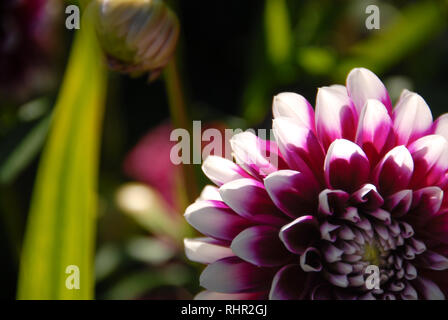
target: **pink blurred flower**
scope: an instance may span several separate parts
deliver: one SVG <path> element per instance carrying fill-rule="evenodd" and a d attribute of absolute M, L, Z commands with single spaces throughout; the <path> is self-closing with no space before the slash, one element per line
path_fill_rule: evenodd
<path fill-rule="evenodd" d="M 173 209 L 178 209 L 180 205 L 179 199 L 176 199 L 176 188 L 180 187 L 180 168 L 172 163 L 170 156 L 171 149 L 177 142 L 170 141 L 170 135 L 173 129 L 171 123 L 165 123 L 149 131 L 128 154 L 124 162 L 124 170 L 127 175 L 141 182 L 143 182 L 155 188 Z M 202 131 L 212 128 L 219 130 L 222 134 L 223 139 L 222 144 L 225 145 L 224 138 L 225 125 L 218 122 L 210 122 L 201 127 Z M 213 142 L 201 141 L 201 150 L 207 145 Z M 201 137 L 194 137 L 191 139 L 201 139 Z"/>
<path fill-rule="evenodd" d="M 154 187 L 163 197 L 172 208 L 176 208 L 175 201 L 175 188 L 176 180 L 179 174 L 178 167 L 173 164 L 170 159 L 170 150 L 176 144 L 170 140 L 170 134 L 173 129 L 170 123 L 165 123 L 153 129 L 144 136 L 127 156 L 124 162 L 124 172 L 131 177 Z"/>
<path fill-rule="evenodd" d="M 197 299 L 250 299 L 259 298 L 282 299 L 444 299 L 448 294 L 448 142 L 448 113 L 434 122 L 429 108 L 421 96 L 405 90 L 394 109 L 385 86 L 371 71 L 358 67 L 349 73 L 346 84 L 320 88 L 317 94 L 315 111 L 301 95 L 283 92 L 274 98 L 273 105 L 275 142 L 265 142 L 250 133 L 235 135 L 231 142 L 237 163 L 218 157 L 209 157 L 203 165 L 204 172 L 218 187 L 207 186 L 198 200 L 187 208 L 185 215 L 188 222 L 207 237 L 185 240 L 186 254 L 191 259 L 208 265 L 200 276 L 200 283 L 206 289 Z M 367 265 L 377 265 L 380 271 L 380 288 L 368 289 L 365 271 Z M 279 154 L 277 164 L 273 165 L 264 155 L 264 150 Z"/>

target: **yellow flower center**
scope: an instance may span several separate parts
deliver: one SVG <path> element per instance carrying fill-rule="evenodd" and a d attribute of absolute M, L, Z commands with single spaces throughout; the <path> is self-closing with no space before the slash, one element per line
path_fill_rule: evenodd
<path fill-rule="evenodd" d="M 368 262 L 372 265 L 380 266 L 381 262 L 380 255 L 380 251 L 376 245 L 372 243 L 366 243 L 364 247 L 364 249 L 363 260 Z"/>

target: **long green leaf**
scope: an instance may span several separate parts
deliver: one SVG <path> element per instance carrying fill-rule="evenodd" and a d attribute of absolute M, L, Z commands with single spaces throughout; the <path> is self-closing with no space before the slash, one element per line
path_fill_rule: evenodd
<path fill-rule="evenodd" d="M 76 36 L 66 73 L 55 108 L 48 140 L 43 153 L 35 185 L 28 221 L 21 261 L 18 292 L 18 299 L 93 299 L 93 257 L 96 223 L 96 195 L 98 156 L 106 83 L 106 73 L 96 39 L 91 19 L 86 13 L 81 27 Z M 66 285 L 67 278 L 74 275 L 73 270 L 67 275 L 66 268 L 71 265 L 77 266 L 79 270 L 79 289 L 74 288 L 70 289 Z"/>

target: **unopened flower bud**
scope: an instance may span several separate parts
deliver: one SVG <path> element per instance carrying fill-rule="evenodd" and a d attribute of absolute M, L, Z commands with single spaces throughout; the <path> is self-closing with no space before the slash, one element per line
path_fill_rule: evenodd
<path fill-rule="evenodd" d="M 170 60 L 175 50 L 179 34 L 179 23 L 175 14 L 160 0 L 95 0 L 96 10 L 96 24 L 97 34 L 101 45 L 107 56 L 110 67 L 115 70 L 133 75 L 139 75 L 146 72 L 150 72 L 150 80 L 155 79 Z"/>

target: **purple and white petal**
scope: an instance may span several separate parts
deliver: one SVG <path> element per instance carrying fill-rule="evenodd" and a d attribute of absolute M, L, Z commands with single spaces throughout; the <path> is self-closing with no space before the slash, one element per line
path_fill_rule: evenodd
<path fill-rule="evenodd" d="M 299 265 L 295 264 L 291 264 L 285 266 L 277 272 L 273 279 L 272 284 L 269 295 L 269 300 L 301 300 L 306 298 L 308 294 L 308 289 L 306 286 L 306 282 L 308 275 L 303 271 Z"/>
<path fill-rule="evenodd" d="M 271 147 L 271 141 L 262 140 L 251 132 L 247 131 L 235 135 L 231 138 L 230 142 L 235 159 L 237 164 L 244 168 L 248 173 L 257 178 L 263 178 L 273 172 L 277 171 L 281 160 L 278 152 L 272 152 Z"/>
<path fill-rule="evenodd" d="M 448 268 L 448 258 L 435 252 L 427 250 L 417 257 L 417 265 L 424 268 L 434 270 L 447 270 Z"/>
<path fill-rule="evenodd" d="M 414 169 L 414 164 L 413 159 L 408 149 L 403 146 L 397 146 L 386 154 L 376 167 L 373 174 L 374 182 L 378 187 L 380 193 L 386 196 L 407 188 L 411 180 Z"/>
<path fill-rule="evenodd" d="M 285 117 L 290 119 L 296 123 L 297 125 L 305 127 L 310 130 L 314 132 L 315 130 L 315 120 L 314 111 L 312 107 L 308 101 L 302 96 L 298 94 L 289 92 L 285 92 L 274 96 L 273 101 L 273 114 L 274 118 Z"/>
<path fill-rule="evenodd" d="M 407 190 L 402 190 L 395 193 L 391 195 L 386 199 L 384 208 L 390 212 L 392 216 L 396 217 L 400 217 L 408 213 L 409 209 L 411 208 L 413 192 L 412 190 L 406 189 Z"/>
<path fill-rule="evenodd" d="M 378 193 L 377 189 L 374 185 L 370 184 L 366 184 L 352 194 L 351 198 L 351 202 L 352 202 L 363 209 L 373 210 L 378 208 L 384 204 L 384 200 L 380 194 Z"/>
<path fill-rule="evenodd" d="M 443 136 L 447 141 L 448 139 L 448 113 L 446 113 L 437 118 L 433 125 L 432 133 L 438 135 Z"/>
<path fill-rule="evenodd" d="M 390 113 L 392 110 L 392 105 L 386 88 L 379 78 L 370 70 L 363 68 L 355 68 L 347 75 L 347 91 L 349 96 L 352 100 L 359 115 L 366 102 L 370 99 L 374 99 L 380 101 L 387 109 Z"/>
<path fill-rule="evenodd" d="M 324 189 L 319 195 L 319 202 L 318 211 L 320 214 L 330 216 L 336 213 L 341 213 L 345 212 L 345 209 L 350 196 L 349 194 L 342 190 L 336 190 Z"/>
<path fill-rule="evenodd" d="M 217 239 L 224 240 L 231 240 L 244 229 L 251 225 L 251 222 L 234 213 L 229 207 L 222 202 L 216 201 L 197 201 L 189 206 L 186 210 L 185 215 L 184 215 L 189 224 L 202 233 Z"/>
<path fill-rule="evenodd" d="M 250 220 L 257 222 L 283 226 L 286 222 L 287 217 L 272 201 L 262 183 L 252 179 L 240 179 L 228 183 L 221 186 L 220 191 L 221 196 L 226 204 L 241 216 Z"/>
<path fill-rule="evenodd" d="M 415 188 L 427 186 L 438 186 L 444 182 L 445 174 L 448 169 L 448 142 L 444 137 L 437 135 L 428 135 L 417 140 L 411 144 L 408 148 L 414 160 L 414 173 L 412 178 L 411 185 Z"/>
<path fill-rule="evenodd" d="M 265 188 L 275 205 L 290 217 L 294 218 L 314 211 L 317 206 L 318 200 L 318 193 L 319 187 L 314 179 L 308 177 L 302 173 L 291 170 L 280 170 L 269 175 L 264 181 Z"/>
<path fill-rule="evenodd" d="M 318 222 L 316 218 L 312 216 L 307 215 L 298 218 L 292 222 L 282 227 L 279 234 L 281 240 L 289 251 L 293 253 L 300 254 L 304 253 L 309 246 L 315 241 L 319 239 L 320 233 Z"/>
<path fill-rule="evenodd" d="M 444 300 L 445 296 L 438 286 L 432 281 L 421 276 L 419 277 L 413 281 L 413 285 L 417 290 L 419 294 L 419 298 L 422 298 L 426 300 Z"/>
<path fill-rule="evenodd" d="M 232 251 L 240 258 L 248 262 L 258 266 L 269 267 L 280 266 L 286 264 L 291 258 L 291 254 L 288 252 L 279 238 L 279 229 L 269 226 L 253 226 L 243 231 L 232 241 L 231 246 Z"/>
<path fill-rule="evenodd" d="M 200 195 L 197 200 L 199 201 L 202 200 L 208 200 L 223 201 L 220 195 L 219 190 L 217 187 L 210 185 L 206 185 L 203 190 L 202 190 Z"/>
<path fill-rule="evenodd" d="M 393 142 L 393 138 L 392 121 L 385 106 L 380 101 L 369 99 L 363 108 L 359 118 L 356 138 L 356 142 L 366 153 L 372 163 L 376 163 L 379 159 L 379 157 L 383 155 L 385 150 L 390 147 Z"/>
<path fill-rule="evenodd" d="M 440 188 L 436 187 L 427 187 L 420 189 L 413 192 L 413 196 L 411 208 L 406 218 L 413 222 L 413 224 L 420 225 L 431 219 L 438 214 L 442 204 L 443 198 L 443 192 Z"/>
<path fill-rule="evenodd" d="M 184 239 L 184 243 L 185 251 L 187 258 L 193 261 L 206 264 L 209 264 L 226 257 L 235 256 L 235 255 L 229 247 L 221 244 L 217 241 L 210 238 L 198 238 L 190 239 L 186 238 L 188 239 Z"/>
<path fill-rule="evenodd" d="M 368 99 L 375 99 L 381 102 L 387 109 L 390 113 L 392 110 L 392 106 L 390 98 L 386 88 L 379 78 L 374 73 L 367 69 L 363 68 L 355 68 L 347 75 L 346 85 L 349 96 L 353 102 L 359 115 Z"/>
<path fill-rule="evenodd" d="M 356 133 L 357 123 L 357 119 L 356 111 L 353 106 L 351 101 L 347 94 L 342 93 L 340 89 L 332 87 L 323 87 L 318 90 L 316 101 L 316 129 L 317 135 L 323 146 L 326 150 L 335 139 L 346 139 L 354 141 Z"/>
<path fill-rule="evenodd" d="M 396 141 L 397 145 L 406 145 L 421 137 L 429 132 L 433 124 L 433 120 L 431 112 L 427 104 L 421 96 L 413 92 L 405 91 L 398 102 L 393 112 L 394 123 L 393 124 L 396 137 Z"/>
<path fill-rule="evenodd" d="M 224 293 L 234 293 L 257 292 L 269 289 L 270 284 L 277 268 L 261 268 L 246 262 L 237 257 L 229 257 L 217 261 L 207 266 L 203 271 L 200 277 L 200 285 L 208 290 Z"/>
<path fill-rule="evenodd" d="M 354 191 L 367 182 L 370 174 L 370 164 L 368 158 L 360 147 L 354 143 L 350 141 L 342 139 L 337 139 L 331 144 L 326 157 L 324 165 L 325 177 L 328 186 L 337 189 L 341 189 L 345 191 L 352 192 Z"/>
<path fill-rule="evenodd" d="M 210 155 L 205 160 L 202 166 L 203 171 L 208 178 L 218 186 L 237 179 L 245 178 L 250 177 L 243 169 L 233 162 L 227 159 L 218 156 Z"/>
<path fill-rule="evenodd" d="M 288 118 L 277 118 L 273 120 L 273 131 L 281 152 L 284 156 L 289 168 L 299 171 L 307 175 L 316 177 L 318 180 L 322 178 L 322 167 L 325 156 L 324 150 L 316 137 L 312 131 L 304 127 L 299 126 Z"/>

